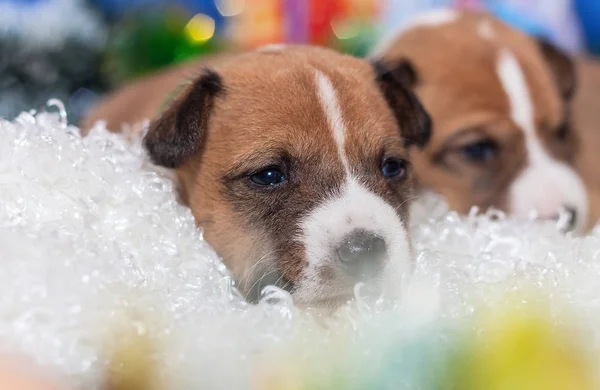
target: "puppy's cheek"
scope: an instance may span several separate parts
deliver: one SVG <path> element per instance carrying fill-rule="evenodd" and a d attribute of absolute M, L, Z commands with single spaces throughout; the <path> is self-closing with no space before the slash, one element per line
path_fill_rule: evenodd
<path fill-rule="evenodd" d="M 289 284 L 290 289 L 294 289 L 295 287 L 301 279 L 307 268 L 308 264 L 306 256 L 306 248 L 299 242 L 294 240 L 290 240 L 281 246 L 281 251 L 282 255 L 279 260 L 277 265 L 281 271 L 282 275 Z"/>
<path fill-rule="evenodd" d="M 252 283 L 254 273 L 262 269 L 269 267 L 269 261 L 272 259 L 274 252 L 268 236 L 265 232 L 257 229 L 241 225 L 238 220 L 232 217 L 226 218 L 221 214 L 215 218 L 215 221 L 204 229 L 204 237 L 221 258 L 232 274 L 238 285 L 241 290 L 247 290 L 246 283 Z"/>
<path fill-rule="evenodd" d="M 248 301 L 255 303 L 266 297 L 265 292 L 265 288 L 269 286 L 274 286 L 293 294 L 306 271 L 306 261 L 304 257 L 304 251 L 301 246 L 291 245 L 285 245 L 277 247 L 271 240 L 271 249 L 257 256 L 258 261 L 251 263 L 245 274 L 238 279 L 238 288 Z"/>
<path fill-rule="evenodd" d="M 480 212 L 485 212 L 491 208 L 504 211 L 508 211 L 508 205 L 507 200 L 510 180 L 501 176 L 507 176 L 505 170 L 493 168 L 495 169 L 487 169 L 483 172 L 475 173 L 472 174 L 467 186 L 456 191 L 456 202 L 460 203 L 460 208 L 455 209 L 464 214 L 470 213 L 473 207 L 477 207 Z"/>
<path fill-rule="evenodd" d="M 274 228 L 266 223 L 262 226 L 256 223 L 248 224 L 237 213 L 233 212 L 227 216 L 221 214 L 215 223 L 205 230 L 205 237 L 221 258 L 232 274 L 239 292 L 250 302 L 256 302 L 261 298 L 264 287 L 273 285 L 291 292 L 295 287 L 306 267 L 305 250 L 301 243 L 294 241 L 281 229 Z"/>

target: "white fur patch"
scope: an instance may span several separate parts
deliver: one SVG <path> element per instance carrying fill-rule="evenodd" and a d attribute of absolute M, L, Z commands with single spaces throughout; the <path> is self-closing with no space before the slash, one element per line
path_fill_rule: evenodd
<path fill-rule="evenodd" d="M 340 195 L 329 199 L 313 211 L 301 225 L 303 233 L 302 240 L 305 246 L 308 265 L 304 279 L 299 284 L 299 288 L 295 298 L 299 301 L 309 301 L 315 297 L 332 296 L 349 293 L 349 291 L 328 291 L 333 283 L 323 283 L 319 278 L 317 271 L 320 266 L 327 265 L 336 268 L 335 260 L 332 255 L 342 239 L 353 231 L 360 229 L 371 232 L 381 237 L 386 241 L 389 259 L 383 275 L 397 280 L 400 285 L 401 276 L 409 272 L 411 268 L 410 247 L 405 227 L 397 216 L 396 211 L 391 205 L 362 185 L 352 177 L 346 183 Z"/>
<path fill-rule="evenodd" d="M 478 35 L 482 38 L 486 40 L 491 40 L 495 37 L 495 33 L 492 26 L 490 21 L 488 20 L 484 20 L 478 24 L 477 31 Z"/>
<path fill-rule="evenodd" d="M 382 39 L 371 52 L 371 57 L 378 57 L 384 54 L 384 53 L 392 44 L 396 40 L 404 33 L 418 27 L 437 27 L 451 23 L 457 20 L 460 15 L 460 12 L 456 10 L 448 8 L 440 8 L 438 9 L 430 10 L 419 14 L 415 17 L 402 24 L 388 36 Z"/>
<path fill-rule="evenodd" d="M 459 12 L 453 9 L 437 9 L 421 14 L 416 17 L 409 23 L 405 25 L 405 29 L 409 29 L 417 27 L 434 27 L 450 23 L 455 21 L 459 17 Z"/>
<path fill-rule="evenodd" d="M 561 208 L 567 206 L 577 210 L 577 231 L 585 226 L 588 210 L 586 190 L 580 178 L 572 168 L 549 155 L 538 138 L 534 117 L 534 109 L 524 74 L 515 56 L 508 50 L 501 50 L 497 65 L 497 73 L 510 102 L 512 119 L 524 132 L 528 161 L 527 165 L 523 171 L 512 184 L 510 190 L 510 211 L 519 216 L 530 216 L 533 211 L 539 218 L 551 218 L 558 214 Z"/>
<path fill-rule="evenodd" d="M 313 211 L 301 224 L 302 235 L 298 238 L 304 243 L 308 265 L 303 278 L 298 284 L 294 297 L 297 302 L 309 302 L 315 298 L 332 297 L 350 294 L 352 286 L 347 286 L 335 280 L 322 281 L 318 271 L 321 266 L 328 266 L 335 270 L 336 278 L 345 279 L 334 258 L 337 247 L 347 235 L 357 230 L 365 230 L 383 238 L 386 242 L 389 259 L 383 277 L 394 277 L 399 282 L 402 274 L 410 270 L 410 247 L 405 227 L 392 206 L 367 188 L 351 175 L 349 163 L 344 150 L 346 129 L 338 103 L 335 90 L 330 80 L 322 72 L 316 71 L 316 80 L 318 95 L 332 132 L 346 175 L 346 181 L 340 195 L 328 199 Z M 341 292 L 336 289 L 347 289 Z M 394 285 L 402 284 L 398 282 Z"/>
<path fill-rule="evenodd" d="M 339 156 L 345 169 L 347 174 L 349 174 L 349 165 L 344 151 L 345 141 L 345 126 L 343 122 L 341 112 L 337 100 L 335 90 L 331 82 L 322 72 L 316 71 L 318 95 L 322 106 L 332 131 L 337 147 Z"/>
<path fill-rule="evenodd" d="M 272 44 L 267 44 L 257 49 L 258 51 L 265 52 L 276 52 L 284 50 L 286 47 L 286 45 L 282 43 L 270 43 Z"/>

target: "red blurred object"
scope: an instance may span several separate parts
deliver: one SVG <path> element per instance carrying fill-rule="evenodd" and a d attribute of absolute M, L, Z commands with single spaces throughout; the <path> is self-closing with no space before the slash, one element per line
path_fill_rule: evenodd
<path fill-rule="evenodd" d="M 309 43 L 320 45 L 325 45 L 329 44 L 334 35 L 332 28 L 332 23 L 338 21 L 360 20 L 374 22 L 379 15 L 381 8 L 385 0 L 310 0 L 309 17 L 308 21 L 309 29 Z"/>
<path fill-rule="evenodd" d="M 254 48 L 269 43 L 291 42 L 298 43 L 309 43 L 319 45 L 329 45 L 335 37 L 332 27 L 332 23 L 354 19 L 374 21 L 378 16 L 383 0 L 246 0 L 244 11 L 230 21 L 230 28 L 234 42 L 245 48 Z"/>
<path fill-rule="evenodd" d="M 310 0 L 309 15 L 308 21 L 309 27 L 309 41 L 314 44 L 321 45 L 327 44 L 332 35 L 331 22 L 335 19 L 342 18 L 346 10 L 344 5 L 346 5 L 344 0 Z"/>

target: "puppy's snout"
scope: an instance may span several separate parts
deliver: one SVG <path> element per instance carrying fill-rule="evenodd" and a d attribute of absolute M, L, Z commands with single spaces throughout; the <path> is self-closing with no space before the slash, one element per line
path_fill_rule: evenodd
<path fill-rule="evenodd" d="M 351 276 L 358 279 L 367 279 L 378 275 L 382 269 L 387 258 L 387 246 L 384 240 L 379 236 L 367 231 L 362 230 L 358 230 L 351 233 L 345 238 L 337 249 L 337 257 L 347 273 Z"/>

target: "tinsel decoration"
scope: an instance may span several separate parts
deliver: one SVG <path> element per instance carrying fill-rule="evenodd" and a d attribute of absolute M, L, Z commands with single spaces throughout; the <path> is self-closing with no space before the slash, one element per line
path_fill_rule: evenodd
<path fill-rule="evenodd" d="M 41 107 L 51 98 L 57 98 L 65 102 L 70 122 L 75 122 L 83 115 L 99 94 L 106 90 L 108 85 L 99 67 L 105 43 L 107 28 L 98 16 L 87 4 L 77 0 L 30 0 L 26 1 L 0 1 L 0 86 L 0 117 L 11 119 L 17 116 L 20 112 Z"/>

